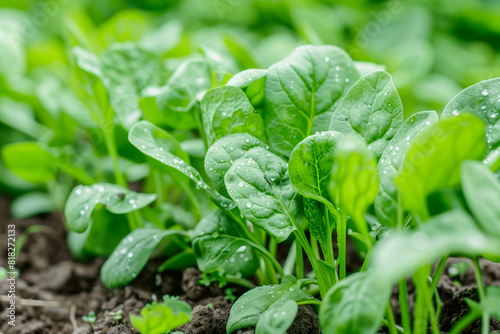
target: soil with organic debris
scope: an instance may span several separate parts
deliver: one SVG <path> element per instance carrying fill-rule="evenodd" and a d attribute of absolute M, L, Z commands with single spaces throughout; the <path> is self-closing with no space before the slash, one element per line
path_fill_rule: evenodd
<path fill-rule="evenodd" d="M 0 266 L 6 267 L 7 225 L 15 224 L 18 239 L 26 228 L 32 225 L 42 225 L 48 227 L 44 231 L 29 235 L 22 248 L 16 265 L 21 275 L 16 280 L 16 326 L 12 327 L 7 323 L 8 285 L 6 281 L 0 281 L 0 332 L 6 334 L 51 334 L 58 333 L 81 334 L 92 333 L 90 325 L 82 321 L 82 317 L 92 311 L 96 313 L 95 334 L 127 334 L 138 333 L 129 323 L 129 314 L 139 314 L 141 309 L 152 300 L 152 296 L 174 295 L 187 302 L 193 307 L 191 322 L 178 329 L 187 334 L 226 334 L 225 328 L 232 304 L 226 300 L 224 290 L 219 288 L 215 282 L 209 287 L 198 284 L 201 274 L 196 268 L 187 268 L 184 272 L 170 271 L 157 275 L 156 270 L 161 261 L 151 261 L 135 281 L 129 286 L 120 289 L 112 290 L 105 288 L 99 277 L 99 270 L 104 260 L 98 259 L 90 263 L 77 262 L 72 256 L 66 244 L 66 232 L 60 215 L 55 213 L 42 215 L 28 219 L 13 219 L 8 215 L 9 201 L 5 198 L 0 197 Z M 452 279 L 446 274 L 437 287 L 444 303 L 441 319 L 442 330 L 447 330 L 467 312 L 467 306 L 462 297 L 477 299 L 473 272 L 469 270 L 464 274 Z M 316 312 L 310 306 L 300 306 L 298 314 L 288 333 L 297 334 L 310 334 L 321 333 Z M 485 285 L 500 285 L 500 265 L 483 260 Z M 108 313 L 122 310 L 122 318 L 117 325 Z M 479 333 L 480 319 L 464 333 Z M 395 290 L 392 300 L 397 319 L 400 311 L 397 307 L 397 290 Z M 228 286 L 235 289 L 235 296 L 241 295 L 244 291 L 239 286 Z M 500 329 L 500 324 L 492 318 L 491 330 Z M 254 333 L 254 328 L 237 331 L 246 334 Z M 410 299 L 413 304 L 413 291 L 411 283 L 409 287 Z M 352 263 L 357 262 L 351 247 Z M 278 254 L 286 254 L 286 250 L 279 250 Z M 460 287 L 454 282 L 459 282 Z"/>

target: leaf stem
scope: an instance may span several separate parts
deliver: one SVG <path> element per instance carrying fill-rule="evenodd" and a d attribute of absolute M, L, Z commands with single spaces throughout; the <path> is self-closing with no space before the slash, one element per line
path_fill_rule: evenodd
<path fill-rule="evenodd" d="M 477 286 L 479 297 L 479 301 L 482 302 L 485 300 L 485 295 L 486 297 L 484 285 L 482 277 L 482 274 L 479 262 L 479 258 L 477 258 L 477 257 L 472 260 L 473 264 L 474 273 L 476 278 Z M 488 334 L 490 325 L 489 318 L 489 313 L 487 312 L 483 312 L 482 315 L 482 328 L 481 333 L 484 334 Z"/>
<path fill-rule="evenodd" d="M 404 278 L 399 281 L 399 296 L 401 315 L 401 320 L 404 331 L 405 334 L 411 334 L 411 325 L 409 308 L 408 297 L 407 287 L 407 283 L 405 278 Z"/>
<path fill-rule="evenodd" d="M 299 242 L 296 245 L 296 276 L 298 279 L 302 279 L 304 277 L 304 273 L 303 254 L 302 247 Z"/>
<path fill-rule="evenodd" d="M 398 332 L 396 328 L 396 325 L 394 316 L 390 301 L 387 303 L 386 310 L 386 317 L 387 317 L 389 333 L 392 334 L 397 334 Z"/>
<path fill-rule="evenodd" d="M 346 276 L 346 219 L 346 215 L 344 210 L 341 210 L 341 218 L 337 225 L 337 239 L 339 255 L 338 257 L 339 265 L 340 269 L 339 280 L 343 280 Z"/>

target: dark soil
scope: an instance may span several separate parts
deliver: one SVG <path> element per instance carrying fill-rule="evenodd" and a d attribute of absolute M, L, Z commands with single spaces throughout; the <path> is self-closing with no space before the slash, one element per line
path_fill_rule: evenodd
<path fill-rule="evenodd" d="M 16 281 L 16 327 L 7 325 L 5 308 L 8 288 L 5 281 L 0 281 L 1 308 L 0 315 L 0 332 L 7 334 L 86 334 L 91 333 L 90 326 L 83 321 L 82 317 L 92 311 L 96 312 L 95 334 L 128 334 L 137 333 L 128 320 L 130 314 L 139 314 L 141 309 L 156 296 L 171 295 L 178 296 L 193 307 L 192 321 L 178 329 L 187 334 L 226 334 L 225 328 L 232 304 L 224 298 L 224 289 L 220 289 L 215 282 L 209 287 L 198 284 L 201 274 L 196 268 L 189 268 L 183 272 L 171 271 L 158 275 L 156 269 L 162 260 L 151 260 L 141 274 L 131 285 L 120 289 L 112 290 L 105 288 L 99 278 L 99 270 L 104 260 L 98 259 L 90 263 L 80 263 L 73 258 L 66 244 L 66 232 L 59 214 L 49 214 L 22 220 L 11 219 L 8 214 L 8 201 L 0 196 L 0 266 L 6 267 L 6 228 L 8 224 L 15 224 L 17 238 L 30 225 L 43 225 L 49 228 L 46 232 L 37 233 L 29 236 L 22 249 L 16 264 L 20 271 L 20 276 Z M 445 274 L 437 287 L 444 303 L 441 319 L 442 330 L 447 330 L 467 312 L 467 305 L 462 301 L 463 296 L 474 299 L 475 289 L 474 273 L 470 270 L 454 280 L 460 281 L 462 287 L 458 286 Z M 317 314 L 308 306 L 300 306 L 298 314 L 288 333 L 295 334 L 313 334 L 320 333 Z M 482 260 L 483 273 L 486 285 L 500 285 L 500 265 Z M 347 254 L 350 260 L 349 271 L 355 271 L 361 264 L 351 243 Z M 107 313 L 122 310 L 123 319 L 116 325 L 114 320 Z M 278 260 L 284 261 L 288 246 L 280 245 L 278 252 Z M 464 333 L 478 333 L 477 328 L 481 328 L 479 319 Z M 399 310 L 397 306 L 397 288 L 392 299 L 396 316 L 399 320 Z M 491 322 L 491 330 L 500 329 L 500 324 L 494 318 Z M 236 332 L 240 334 L 254 334 L 253 327 Z M 414 292 L 411 282 L 409 282 L 410 299 L 413 307 Z M 238 296 L 244 292 L 238 286 L 228 286 L 236 289 L 234 295 Z M 306 259 L 305 268 L 310 270 Z M 210 303 L 213 307 L 206 307 Z"/>

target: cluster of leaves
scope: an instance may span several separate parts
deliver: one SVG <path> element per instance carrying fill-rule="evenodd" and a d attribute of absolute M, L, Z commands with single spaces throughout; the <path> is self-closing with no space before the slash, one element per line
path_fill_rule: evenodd
<path fill-rule="evenodd" d="M 1 121 L 32 139 L 2 146 L 2 159 L 9 171 L 32 183 L 47 187 L 53 197 L 65 199 L 64 212 L 70 249 L 78 258 L 109 257 L 101 269 L 102 281 L 112 289 L 132 283 L 152 256 L 166 258 L 158 272 L 198 265 L 206 280 L 240 284 L 252 289 L 234 303 L 227 327 L 228 333 L 253 325 L 258 333 L 286 333 L 301 304 L 318 305 L 323 332 L 374 333 L 385 323 L 391 332 L 423 333 L 430 322 L 432 333 L 439 333 L 440 301 L 435 289 L 448 255 L 460 255 L 472 259 L 478 280 L 480 303 L 470 303 L 471 313 L 452 330 L 458 332 L 481 314 L 486 329 L 490 315 L 497 316 L 498 288 L 482 286 L 478 257 L 500 260 L 500 183 L 497 178 L 500 165 L 500 78 L 482 81 L 462 91 L 448 103 L 440 116 L 434 111 L 417 112 L 404 121 L 403 105 L 390 75 L 375 64 L 353 61 L 344 50 L 331 46 L 301 45 L 285 58 L 269 62 L 264 70 L 235 40 L 227 43 L 230 53 L 204 46 L 174 66 L 163 60 L 180 51 L 163 40 L 175 27 L 165 27 L 131 38 L 121 36 L 110 23 L 91 31 L 102 38 L 96 46 L 79 10 L 68 15 L 71 70 L 71 86 L 48 76 L 37 85 L 37 107 L 45 123 L 38 123 L 21 101 L 33 103 L 18 85 L 23 71 L 1 73 L 9 97 L 0 104 L 17 111 L 18 120 L 0 114 Z M 143 333 L 165 333 L 189 321 L 190 309 L 176 299 L 151 304 L 130 321 Z M 20 211 L 30 205 L 30 215 L 51 207 L 45 195 L 35 191 L 17 202 Z M 347 276 L 346 237 L 352 238 L 364 262 L 359 271 Z M 394 284 L 399 284 L 403 329 L 397 328 L 388 300 Z M 411 276 L 418 292 L 412 329 L 406 294 L 406 277 Z M 283 268 L 276 260 L 278 242 L 292 245 Z M 308 257 L 314 272 L 304 273 L 303 254 Z M 133 181 L 142 181 L 141 193 L 131 190 Z M 256 273 L 260 286 L 254 288 L 248 277 Z M 334 257 L 332 235 L 338 244 L 338 258 Z M 440 262 L 430 281 L 432 263 Z"/>

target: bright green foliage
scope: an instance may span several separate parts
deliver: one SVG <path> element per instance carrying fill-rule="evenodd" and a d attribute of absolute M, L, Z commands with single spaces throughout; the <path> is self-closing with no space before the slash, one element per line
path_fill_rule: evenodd
<path fill-rule="evenodd" d="M 372 152 L 369 151 L 363 139 L 358 136 L 347 136 L 338 144 L 336 152 L 336 158 L 331 175 L 330 182 L 330 193 L 337 206 L 343 208 L 354 220 L 363 232 L 366 228 L 363 217 L 367 209 L 373 202 L 377 193 L 378 185 L 377 170 L 376 161 Z"/>
<path fill-rule="evenodd" d="M 321 210 L 319 202 L 309 198 L 303 198 L 304 212 L 305 218 L 309 221 L 309 225 L 308 225 L 310 233 L 315 237 L 322 246 L 325 246 L 327 243 L 327 239 L 329 236 L 328 230 L 326 225 L 323 221 Z M 331 223 L 335 222 L 332 218 Z"/>
<path fill-rule="evenodd" d="M 330 125 L 329 129 L 346 134 L 357 133 L 361 135 L 369 145 L 370 150 L 375 153 L 377 157 L 381 155 L 386 146 L 403 122 L 403 107 L 400 98 L 389 74 L 382 71 L 375 71 L 363 77 L 354 84 L 349 90 L 334 113 Z"/>
<path fill-rule="evenodd" d="M 232 333 L 240 329 L 251 326 L 258 326 L 263 330 L 267 328 L 276 328 L 276 330 L 283 330 L 287 323 L 279 324 L 283 319 L 276 324 L 269 322 L 269 318 L 274 316 L 278 308 L 282 311 L 292 314 L 293 307 L 286 303 L 290 300 L 297 302 L 309 300 L 314 297 L 308 296 L 301 288 L 305 282 L 304 280 L 298 280 L 292 276 L 286 276 L 281 283 L 277 285 L 263 286 L 254 289 L 247 292 L 236 301 L 233 305 L 227 325 L 227 329 L 228 333 Z M 262 319 L 265 323 L 260 326 L 259 323 Z M 285 309 L 280 309 L 282 305 L 287 305 Z M 265 315 L 270 312 L 272 315 Z"/>
<path fill-rule="evenodd" d="M 256 138 L 249 134 L 245 133 L 229 135 L 215 142 L 209 149 L 206 155 L 205 162 L 205 171 L 216 189 L 219 193 L 227 197 L 229 197 L 224 180 L 225 175 L 235 161 L 242 157 L 246 152 L 255 147 L 267 148 L 269 147 Z"/>
<path fill-rule="evenodd" d="M 460 165 L 462 161 L 471 159 L 475 160 L 482 159 L 486 151 L 486 142 L 484 138 L 485 125 L 478 117 L 468 114 L 463 114 L 456 117 L 442 121 L 431 126 L 418 135 L 405 157 L 400 175 L 394 180 L 400 191 L 404 207 L 417 213 L 425 220 L 427 216 L 426 199 L 428 195 L 436 191 L 457 186 L 460 180 Z"/>
<path fill-rule="evenodd" d="M 339 132 L 331 131 L 316 134 L 308 137 L 298 144 L 291 153 L 289 164 L 289 168 L 290 180 L 294 189 L 303 196 L 319 201 L 327 205 L 332 212 L 336 211 L 332 204 L 328 191 L 330 177 L 335 159 L 335 154 L 338 144 L 343 137 Z"/>
<path fill-rule="evenodd" d="M 207 185 L 198 171 L 188 163 L 188 155 L 181 150 L 179 145 L 172 136 L 163 130 L 146 121 L 142 121 L 133 126 L 129 133 L 129 140 L 135 147 L 148 156 L 160 162 L 160 166 L 169 166 L 168 171 L 173 175 L 177 175 L 191 179 L 199 189 L 203 189 L 214 201 L 217 204 L 224 208 L 230 209 L 235 206 L 233 202 L 223 197 L 208 185 Z"/>
<path fill-rule="evenodd" d="M 279 334 L 285 334 L 289 328 L 292 324 L 294 320 L 298 310 L 298 306 L 296 301 L 291 299 L 287 299 L 282 303 L 275 303 L 268 309 L 262 315 L 261 319 L 258 320 L 255 330 L 255 334 L 266 334 L 270 333 Z"/>
<path fill-rule="evenodd" d="M 321 327 L 324 333 L 338 333 L 369 334 L 376 333 L 383 318 L 386 306 L 389 300 L 392 286 L 389 282 L 378 279 L 372 271 L 353 274 L 333 287 L 327 294 L 324 299 L 320 309 L 320 321 Z"/>
<path fill-rule="evenodd" d="M 481 255 L 500 255 L 500 246 L 498 240 L 483 234 L 468 214 L 463 211 L 451 211 L 432 218 L 425 224 L 410 232 L 394 234 L 373 251 L 372 258 L 373 267 L 380 279 L 394 284 L 406 276 L 414 273 L 423 266 L 432 264 L 442 257 L 452 254 L 459 254 L 463 256 L 474 257 Z"/>
<path fill-rule="evenodd" d="M 191 307 L 185 302 L 173 299 L 169 299 L 160 303 L 154 302 L 145 306 L 140 312 L 140 316 L 134 315 L 130 315 L 130 321 L 135 328 L 142 334 L 163 334 L 172 330 L 190 321 L 191 315 Z"/>
<path fill-rule="evenodd" d="M 288 164 L 283 160 L 272 153 L 260 147 L 256 147 L 250 150 L 233 164 L 225 176 L 225 181 L 228 192 L 235 202 L 245 218 L 265 230 L 279 242 L 286 240 L 291 233 L 297 229 L 295 222 L 301 213 L 302 201 L 299 195 L 293 190 L 287 170 Z"/>
<path fill-rule="evenodd" d="M 65 212 L 65 216 L 67 225 L 70 230 L 76 232 L 84 232 L 87 228 L 91 220 L 92 213 L 95 207 L 99 204 L 103 206 L 109 211 L 116 214 L 125 214 L 139 209 L 148 205 L 156 198 L 156 194 L 140 194 L 117 185 L 102 183 L 97 183 L 90 186 L 78 186 L 73 189 L 66 203 Z"/>
<path fill-rule="evenodd" d="M 252 105 L 257 108 L 261 106 L 263 102 L 264 98 L 265 79 L 268 71 L 263 69 L 249 69 L 236 74 L 227 82 L 226 86 L 232 86 L 237 87 L 243 90 L 247 96 Z"/>
<path fill-rule="evenodd" d="M 168 230 L 162 230 L 155 228 L 139 228 L 133 231 L 121 241 L 109 258 L 106 261 L 101 269 L 101 279 L 108 288 L 117 288 L 127 284 L 137 277 L 137 276 L 146 264 L 158 246 L 165 238 L 178 236 L 187 237 L 187 233 L 181 230 L 172 229 Z"/>
<path fill-rule="evenodd" d="M 297 48 L 286 58 L 270 67 L 266 78 L 265 89 L 265 106 L 264 119 L 270 146 L 275 151 L 286 156 L 290 156 L 291 152 L 298 143 L 315 132 L 328 130 L 331 116 L 339 101 L 349 88 L 359 77 L 353 62 L 343 50 L 332 46 L 303 46 Z"/>
<path fill-rule="evenodd" d="M 263 141 L 267 141 L 261 116 L 255 108 L 251 104 L 244 92 L 240 89 L 232 86 L 224 86 L 226 87 L 215 88 L 206 92 L 201 102 L 201 107 L 206 140 L 210 146 L 216 141 L 230 134 L 237 133 L 250 133 L 255 137 Z"/>
<path fill-rule="evenodd" d="M 465 113 L 471 113 L 483 120 L 486 125 L 485 136 L 490 150 L 497 148 L 500 144 L 500 78 L 482 81 L 463 90 L 446 105 L 442 115 L 442 119 L 447 119 Z"/>
<path fill-rule="evenodd" d="M 244 276 L 250 276 L 258 267 L 258 259 L 251 248 L 251 244 L 240 225 L 226 215 L 222 211 L 218 210 L 213 212 L 201 220 L 197 225 L 193 233 L 192 240 L 193 248 L 196 254 L 198 266 L 202 272 L 208 272 L 214 270 L 218 267 L 224 268 L 224 271 L 229 274 L 241 274 Z"/>
<path fill-rule="evenodd" d="M 483 231 L 489 235 L 494 235 L 500 238 L 500 181 L 495 176 L 483 163 L 476 161 L 464 161 L 461 167 L 461 177 L 463 190 L 467 203 Z"/>
<path fill-rule="evenodd" d="M 202 59 L 191 59 L 181 64 L 175 72 L 170 78 L 157 97 L 156 102 L 160 110 L 165 114 L 162 118 L 170 127 L 181 129 L 191 129 L 196 128 L 196 122 L 195 113 L 199 111 L 199 105 L 196 99 L 199 93 L 211 88 L 211 82 L 209 70 L 207 63 Z"/>
<path fill-rule="evenodd" d="M 56 172 L 55 157 L 45 149 L 35 142 L 21 142 L 4 146 L 2 149 L 2 158 L 7 168 L 8 168 L 16 174 L 30 182 L 42 184 L 55 178 Z M 36 164 L 32 163 L 36 160 Z"/>
<path fill-rule="evenodd" d="M 382 224 L 389 226 L 396 226 L 398 218 L 398 190 L 394 181 L 401 171 L 405 157 L 409 149 L 419 134 L 432 124 L 438 121 L 438 117 L 435 111 L 424 111 L 412 115 L 399 129 L 396 134 L 385 149 L 378 163 L 377 168 L 378 176 L 380 184 L 378 193 L 375 202 L 375 208 L 377 217 Z"/>

